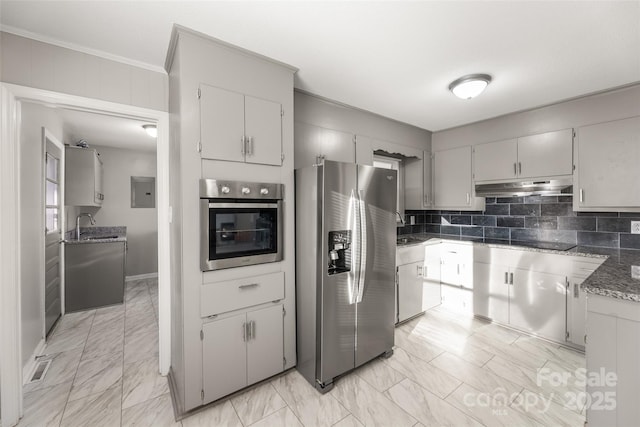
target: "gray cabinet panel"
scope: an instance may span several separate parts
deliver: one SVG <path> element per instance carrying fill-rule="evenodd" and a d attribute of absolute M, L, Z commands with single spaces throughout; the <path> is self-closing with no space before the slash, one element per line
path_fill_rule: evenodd
<path fill-rule="evenodd" d="M 473 308 L 474 314 L 476 314 L 505 324 L 509 324 L 509 292 L 508 277 L 509 267 L 497 264 L 489 264 L 476 262 L 474 265 Z"/>
<path fill-rule="evenodd" d="M 640 193 L 634 185 L 640 182 L 640 116 L 632 118 L 582 127 L 578 129 L 576 146 L 577 154 L 577 179 L 574 185 L 574 207 L 577 211 L 581 208 L 640 208 Z"/>
<path fill-rule="evenodd" d="M 96 150 L 77 147 L 66 147 L 65 152 L 65 205 L 70 206 L 91 206 L 98 207 L 102 205 L 104 198 L 102 191 L 103 171 L 103 166 Z"/>
<path fill-rule="evenodd" d="M 422 312 L 423 284 L 423 262 L 420 261 L 409 264 L 398 266 L 398 322 L 401 322 Z"/>
<path fill-rule="evenodd" d="M 201 85 L 200 111 L 201 115 L 200 120 L 201 128 L 202 158 L 244 162 L 244 95 L 207 85 Z"/>
<path fill-rule="evenodd" d="M 281 104 L 248 96 L 245 96 L 244 106 L 245 124 L 245 134 L 247 138 L 246 162 L 250 163 L 274 165 L 280 166 L 282 162 L 281 154 L 282 148 Z"/>
<path fill-rule="evenodd" d="M 515 327 L 528 331 L 558 342 L 563 342 L 565 338 L 566 326 L 566 276 L 537 272 L 518 268 L 513 270 L 513 283 L 510 290 L 509 323 Z"/>
<path fill-rule="evenodd" d="M 563 130 L 550 132 L 518 138 L 518 175 L 523 178 L 546 177 L 564 175 L 571 175 L 573 172 L 573 129 L 565 129 Z"/>
<path fill-rule="evenodd" d="M 247 321 L 250 331 L 250 338 L 247 343 L 247 374 L 248 384 L 252 384 L 283 371 L 283 305 L 279 304 L 275 306 L 247 313 Z"/>
<path fill-rule="evenodd" d="M 481 181 L 499 180 L 513 178 L 517 176 L 518 147 L 516 138 L 507 140 L 481 144 L 474 147 L 474 178 L 476 182 Z"/>
<path fill-rule="evenodd" d="M 245 327 L 246 321 L 246 316 L 244 313 L 240 315 L 204 324 L 203 329 L 203 376 L 204 402 L 210 402 L 247 386 L 247 369 L 246 340 L 247 336 Z"/>

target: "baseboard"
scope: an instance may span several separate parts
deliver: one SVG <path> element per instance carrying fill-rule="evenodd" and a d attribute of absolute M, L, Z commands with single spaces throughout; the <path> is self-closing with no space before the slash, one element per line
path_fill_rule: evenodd
<path fill-rule="evenodd" d="M 137 280 L 148 279 L 154 278 L 158 278 L 158 274 L 159 273 L 155 272 L 153 273 L 149 273 L 136 275 L 130 276 L 126 276 L 125 279 L 126 282 Z"/>
<path fill-rule="evenodd" d="M 37 357 L 43 353 L 46 346 L 46 342 L 43 338 L 38 344 L 34 350 L 34 351 L 23 368 L 23 385 L 27 383 L 31 377 L 34 372 L 36 365 Z"/>

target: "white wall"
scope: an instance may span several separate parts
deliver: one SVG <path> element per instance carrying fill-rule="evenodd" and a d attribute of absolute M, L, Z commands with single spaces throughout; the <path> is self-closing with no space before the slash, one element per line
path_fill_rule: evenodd
<path fill-rule="evenodd" d="M 0 80 L 4 82 L 120 103 L 163 111 L 168 111 L 168 79 L 165 73 L 157 72 L 69 49 L 0 31 L 0 49 L 2 56 L 0 67 Z"/>
<path fill-rule="evenodd" d="M 372 113 L 336 103 L 308 94 L 297 91 L 294 94 L 295 121 L 306 123 L 326 128 L 387 141 L 427 151 L 431 150 L 431 132 L 408 124 L 403 123 Z"/>
<path fill-rule="evenodd" d="M 42 127 L 46 127 L 57 139 L 62 140 L 62 122 L 54 110 L 37 104 L 23 103 L 21 115 L 20 162 L 20 199 L 21 305 L 22 335 L 22 360 L 24 365 L 44 336 L 43 274 L 44 270 L 44 227 L 43 162 Z"/>
<path fill-rule="evenodd" d="M 511 114 L 480 122 L 434 133 L 432 137 L 433 151 L 438 151 L 450 148 L 472 145 L 557 130 L 577 127 L 640 115 L 640 84 L 631 87 L 560 103 L 549 106 L 523 112 Z"/>
<path fill-rule="evenodd" d="M 67 207 L 67 219 L 68 229 L 75 227 L 75 219 L 77 214 L 81 212 L 90 212 L 96 220 L 96 226 L 127 226 L 127 240 L 126 275 L 130 276 L 157 272 L 157 208 L 131 208 L 131 188 L 130 181 L 132 176 L 156 177 L 156 152 L 141 151 L 99 146 L 93 146 L 100 154 L 100 158 L 103 163 L 103 191 L 105 199 L 101 208 L 73 207 Z M 90 226 L 88 218 L 84 217 L 81 221 L 81 227 Z"/>

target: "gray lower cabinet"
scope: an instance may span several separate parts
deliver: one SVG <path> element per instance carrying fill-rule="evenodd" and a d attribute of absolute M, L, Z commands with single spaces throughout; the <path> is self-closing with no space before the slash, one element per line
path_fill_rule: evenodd
<path fill-rule="evenodd" d="M 508 273 L 509 267 L 492 263 L 493 264 L 475 262 L 473 270 L 474 277 L 473 286 L 473 306 L 474 314 L 482 316 L 504 324 L 509 324 L 509 286 L 508 281 L 509 277 Z"/>
<path fill-rule="evenodd" d="M 397 321 L 401 322 L 417 315 L 424 311 L 422 307 L 423 293 L 423 261 L 419 261 L 408 264 L 397 266 L 398 274 L 397 299 L 398 303 L 398 312 Z"/>
<path fill-rule="evenodd" d="M 65 244 L 65 311 L 70 312 L 123 303 L 125 275 L 125 259 L 126 251 L 125 242 L 90 242 L 74 244 Z"/>
<path fill-rule="evenodd" d="M 283 371 L 284 362 L 283 321 L 283 304 L 277 304 L 272 306 L 205 323 L 203 329 L 203 404 L 213 401 Z"/>
<path fill-rule="evenodd" d="M 564 342 L 566 331 L 566 291 L 567 277 L 555 274 L 551 274 L 516 268 L 513 272 L 513 280 L 509 280 L 510 286 L 509 323 L 515 327 L 558 342 Z"/>

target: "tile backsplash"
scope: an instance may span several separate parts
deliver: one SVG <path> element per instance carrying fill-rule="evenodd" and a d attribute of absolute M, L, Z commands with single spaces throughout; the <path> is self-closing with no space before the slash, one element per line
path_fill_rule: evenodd
<path fill-rule="evenodd" d="M 539 241 L 571 243 L 581 245 L 615 248 L 640 249 L 640 234 L 630 234 L 631 220 L 640 221 L 640 213 L 596 212 L 574 212 L 572 208 L 572 196 L 525 196 L 521 197 L 486 198 L 485 212 L 421 210 L 417 211 L 405 211 L 406 226 L 398 228 L 398 234 L 420 233 L 424 232 L 438 234 L 445 236 L 461 236 L 509 241 Z M 414 223 L 410 224 L 413 216 Z"/>

